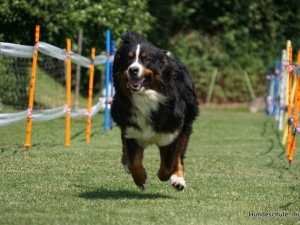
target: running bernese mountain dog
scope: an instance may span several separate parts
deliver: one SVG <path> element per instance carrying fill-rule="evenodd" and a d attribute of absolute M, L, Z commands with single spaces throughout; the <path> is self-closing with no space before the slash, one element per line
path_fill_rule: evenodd
<path fill-rule="evenodd" d="M 149 178 L 142 163 L 144 150 L 148 145 L 154 144 L 158 146 L 161 160 L 157 176 L 162 181 L 170 180 L 173 187 L 180 191 L 186 187 L 186 183 L 184 179 L 184 157 L 192 130 L 192 125 L 199 113 L 198 102 L 189 73 L 183 63 L 169 56 L 169 52 L 154 46 L 141 36 L 134 31 L 130 30 L 123 33 L 121 37 L 122 42 L 115 55 L 113 66 L 113 80 L 115 89 L 115 93 L 111 107 L 111 116 L 120 128 L 123 148 L 122 163 L 126 172 L 131 174 L 136 185 L 142 190 L 146 189 Z"/>

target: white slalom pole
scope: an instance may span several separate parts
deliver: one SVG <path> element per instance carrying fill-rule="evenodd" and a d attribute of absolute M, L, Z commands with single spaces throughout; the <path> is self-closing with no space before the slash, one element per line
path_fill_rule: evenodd
<path fill-rule="evenodd" d="M 280 86 L 279 90 L 280 90 L 279 94 L 280 98 L 279 103 L 280 110 L 279 111 L 278 125 L 278 129 L 281 131 L 283 128 L 283 123 L 284 115 L 286 107 L 285 103 L 286 95 L 285 97 L 286 89 L 286 80 L 287 68 L 286 61 L 287 63 L 286 55 L 286 51 L 285 48 L 282 52 L 281 62 L 280 81 Z"/>

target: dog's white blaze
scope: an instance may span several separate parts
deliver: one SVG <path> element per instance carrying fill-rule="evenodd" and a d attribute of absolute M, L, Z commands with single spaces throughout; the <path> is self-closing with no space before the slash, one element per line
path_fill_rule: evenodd
<path fill-rule="evenodd" d="M 137 45 L 136 53 L 136 57 L 135 62 L 130 65 L 128 69 L 129 71 L 129 68 L 134 67 L 138 67 L 139 69 L 139 73 L 137 74 L 137 78 L 138 78 L 142 77 L 143 71 L 143 66 L 138 62 L 138 58 L 140 53 L 140 44 Z M 130 77 L 128 73 L 127 72 L 127 76 L 130 80 Z"/>
<path fill-rule="evenodd" d="M 132 96 L 134 104 L 136 108 L 133 109 L 134 116 L 130 119 L 134 122 L 142 129 L 140 130 L 133 127 L 128 127 L 126 130 L 126 138 L 133 138 L 137 140 L 141 145 L 146 146 L 150 144 L 156 144 L 159 146 L 164 146 L 170 144 L 174 139 L 177 135 L 174 133 L 164 133 L 160 132 L 160 133 L 154 131 L 151 125 L 147 121 L 151 122 L 151 112 L 158 110 L 158 106 L 161 102 L 162 105 L 166 100 L 166 96 L 160 93 L 154 90 L 144 89 L 139 93 Z"/>

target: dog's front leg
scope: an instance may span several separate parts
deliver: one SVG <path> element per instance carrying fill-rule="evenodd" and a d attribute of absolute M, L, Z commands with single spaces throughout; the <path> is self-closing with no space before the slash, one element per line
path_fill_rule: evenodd
<path fill-rule="evenodd" d="M 157 174 L 158 178 L 162 181 L 166 181 L 170 179 L 171 183 L 171 185 L 179 191 L 182 191 L 186 186 L 186 185 L 183 174 L 184 167 L 183 164 L 183 159 L 186 149 L 189 138 L 189 136 L 181 133 L 172 143 L 166 146 L 160 147 L 159 148 L 160 156 L 161 160 L 160 167 Z"/>
<path fill-rule="evenodd" d="M 182 133 L 178 136 L 177 141 L 177 145 L 174 159 L 173 166 L 172 176 L 170 177 L 171 185 L 175 188 L 180 191 L 184 189 L 186 187 L 186 183 L 184 179 L 184 161 L 183 163 L 184 158 L 184 154 L 185 154 L 189 139 L 189 134 L 185 133 Z"/>
<path fill-rule="evenodd" d="M 160 167 L 157 174 L 158 178 L 162 181 L 166 181 L 169 180 L 172 174 L 173 170 L 173 166 L 175 154 L 177 146 L 177 140 L 175 139 L 172 143 L 166 146 L 160 147 L 159 147 L 161 163 L 160 162 Z"/>
<path fill-rule="evenodd" d="M 123 148 L 122 163 L 126 172 L 131 174 L 135 183 L 141 190 L 145 190 L 147 188 L 148 178 L 146 171 L 142 164 L 144 148 L 143 147 L 138 145 L 136 141 L 133 139 L 128 139 L 123 136 L 122 137 Z"/>
<path fill-rule="evenodd" d="M 161 161 L 160 168 L 157 174 L 158 178 L 162 181 L 166 181 L 170 179 L 171 183 L 171 185 L 175 188 L 180 191 L 184 189 L 186 185 L 184 178 L 183 169 L 184 171 L 183 159 L 184 155 L 187 145 L 188 140 L 188 136 L 184 134 L 180 134 L 177 139 L 176 139 L 170 144 L 166 146 L 160 147 L 159 146 Z"/>

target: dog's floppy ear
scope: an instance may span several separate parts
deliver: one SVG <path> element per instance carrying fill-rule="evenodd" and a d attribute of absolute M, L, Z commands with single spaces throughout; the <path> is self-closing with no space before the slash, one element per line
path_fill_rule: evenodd
<path fill-rule="evenodd" d="M 173 75 L 172 62 L 167 58 L 171 56 L 171 53 L 169 51 L 162 49 L 160 49 L 162 54 L 162 60 L 163 64 L 162 71 L 162 79 L 164 83 L 169 83 L 171 80 Z"/>
<path fill-rule="evenodd" d="M 172 57 L 173 59 L 173 57 L 170 51 L 163 49 L 159 49 L 159 51 L 161 55 L 162 60 L 164 63 L 164 65 L 167 65 L 169 60 L 168 61 L 168 57 Z"/>
<path fill-rule="evenodd" d="M 169 56 L 167 57 L 172 57 L 173 59 L 173 56 L 171 52 L 167 50 L 163 49 L 160 49 L 161 53 L 164 53 L 162 54 Z"/>
<path fill-rule="evenodd" d="M 167 66 L 168 64 L 168 60 L 169 62 L 168 57 L 172 56 L 171 55 L 171 52 L 164 49 L 157 48 L 157 49 L 159 53 L 159 58 L 160 62 L 161 62 L 165 65 L 163 66 Z"/>

